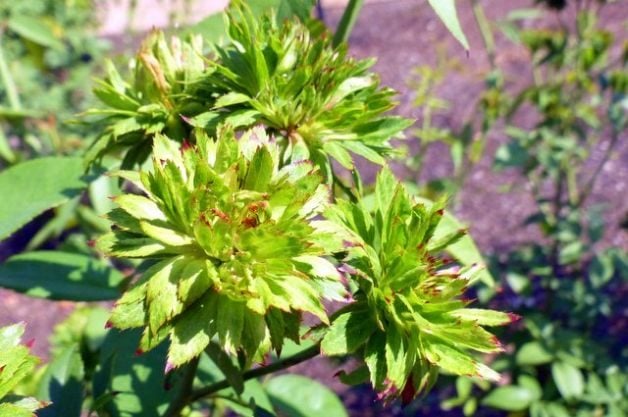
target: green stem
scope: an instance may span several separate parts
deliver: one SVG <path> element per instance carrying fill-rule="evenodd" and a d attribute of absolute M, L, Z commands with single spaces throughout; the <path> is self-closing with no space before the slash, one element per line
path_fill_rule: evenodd
<path fill-rule="evenodd" d="M 200 357 L 197 357 L 191 361 L 184 371 L 183 379 L 180 393 L 170 404 L 164 416 L 165 417 L 180 417 L 181 412 L 189 403 L 188 397 L 192 394 L 193 383 L 199 363 Z"/>
<path fill-rule="evenodd" d="M 361 9 L 364 3 L 364 0 L 350 0 L 344 11 L 344 12 L 333 38 L 333 43 L 334 47 L 338 46 L 342 43 L 347 41 L 354 26 Z"/>
<path fill-rule="evenodd" d="M 484 12 L 484 9 L 478 0 L 472 0 L 472 8 L 474 17 L 481 34 L 491 68 L 496 69 L 495 56 L 495 42 L 492 30 L 489 22 Z"/>
<path fill-rule="evenodd" d="M 347 196 L 350 200 L 350 201 L 354 203 L 358 201 L 358 198 L 351 188 L 343 182 L 333 170 L 332 169 L 333 183 L 333 184 L 337 185 Z"/>
<path fill-rule="evenodd" d="M 555 192 L 552 201 L 552 207 L 554 227 L 554 234 L 552 237 L 552 242 L 550 256 L 551 265 L 555 276 L 559 276 L 560 274 L 559 258 L 560 252 L 560 242 L 558 238 L 555 234 L 559 227 L 562 220 L 562 211 L 563 207 L 562 198 L 566 181 L 566 171 L 562 166 L 559 170 L 556 185 Z"/>
<path fill-rule="evenodd" d="M 583 188 L 583 190 L 578 199 L 576 205 L 577 208 L 581 208 L 588 198 L 592 192 L 598 177 L 602 171 L 604 167 L 610 158 L 615 147 L 619 141 L 619 133 L 615 130 L 613 130 L 611 141 L 606 151 L 596 169 Z"/>
<path fill-rule="evenodd" d="M 2 39 L 3 35 L 0 31 L 0 77 L 1 77 L 6 90 L 9 103 L 12 110 L 21 110 L 22 107 L 14 80 L 10 72 L 7 64 L 5 59 L 4 52 L 2 45 Z"/>
<path fill-rule="evenodd" d="M 242 374 L 242 380 L 245 381 L 263 376 L 282 370 L 286 369 L 300 363 L 313 358 L 320 354 L 320 346 L 316 344 L 294 355 L 278 361 L 266 366 L 249 370 Z M 218 382 L 191 392 L 185 399 L 185 403 L 188 404 L 200 400 L 213 394 L 230 386 L 228 381 L 225 379 Z"/>

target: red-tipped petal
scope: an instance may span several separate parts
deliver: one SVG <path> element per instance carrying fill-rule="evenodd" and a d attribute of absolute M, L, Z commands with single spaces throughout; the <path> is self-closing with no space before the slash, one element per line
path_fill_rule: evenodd
<path fill-rule="evenodd" d="M 31 339 L 25 343 L 25 346 L 30 349 L 34 346 L 35 343 L 35 339 L 33 338 Z"/>
<path fill-rule="evenodd" d="M 143 349 L 138 347 L 135 351 L 135 356 L 140 356 L 144 354 L 145 352 L 144 353 Z"/>
<path fill-rule="evenodd" d="M 109 329 L 113 327 L 113 323 L 110 320 L 106 320 L 108 321 L 106 322 L 104 327 L 105 329 Z"/>
<path fill-rule="evenodd" d="M 175 367 L 175 365 L 169 361 L 167 361 L 164 369 L 164 373 L 167 374 L 172 371 Z"/>
<path fill-rule="evenodd" d="M 506 351 L 503 345 L 495 335 L 494 334 L 491 338 L 491 342 L 502 352 Z"/>
<path fill-rule="evenodd" d="M 517 321 L 521 320 L 522 316 L 516 314 L 511 312 L 507 313 L 507 314 L 511 321 L 511 323 L 517 322 Z"/>
<path fill-rule="evenodd" d="M 414 387 L 412 375 L 410 375 L 402 391 L 401 395 L 402 405 L 405 406 L 409 404 L 414 398 L 416 393 L 416 388 Z"/>

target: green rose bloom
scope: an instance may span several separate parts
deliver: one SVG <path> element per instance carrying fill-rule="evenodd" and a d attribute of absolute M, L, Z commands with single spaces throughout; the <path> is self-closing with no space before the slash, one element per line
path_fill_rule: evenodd
<path fill-rule="evenodd" d="M 163 136 L 156 136 L 152 172 L 122 172 L 118 175 L 132 181 L 145 195 L 126 194 L 114 199 L 119 206 L 109 214 L 115 230 L 99 240 L 99 247 L 110 256 L 145 258 L 153 260 L 139 280 L 115 305 L 110 323 L 117 328 L 145 327 L 140 349 L 151 349 L 168 337 L 171 342 L 168 356 L 169 366 L 178 366 L 200 354 L 215 336 L 227 353 L 244 353 L 248 361 L 259 360 L 272 347 L 279 351 L 286 336 L 298 341 L 300 314 L 307 311 L 325 323 L 329 322 L 320 298 L 340 299 L 345 292 L 335 268 L 324 256 L 339 246 L 325 221 L 315 219 L 327 205 L 330 195 L 317 170 L 307 160 L 280 167 L 278 149 L 261 128 L 247 132 L 238 141 L 231 129 L 221 129 L 216 140 L 211 140 L 202 132 L 197 132 L 195 145 L 181 145 Z"/>

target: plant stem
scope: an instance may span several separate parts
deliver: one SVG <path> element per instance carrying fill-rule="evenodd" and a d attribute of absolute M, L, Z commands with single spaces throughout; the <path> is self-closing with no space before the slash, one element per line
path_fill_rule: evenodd
<path fill-rule="evenodd" d="M 198 357 L 193 359 L 185 369 L 180 393 L 178 397 L 174 399 L 164 415 L 164 417 L 179 417 L 183 408 L 188 405 L 190 401 L 188 399 L 192 393 L 193 383 L 199 363 L 200 357 Z"/>
<path fill-rule="evenodd" d="M 12 110 L 21 110 L 22 107 L 21 104 L 15 83 L 9 69 L 5 59 L 4 52 L 2 45 L 2 39 L 3 35 L 0 30 L 0 76 L 5 87 L 9 103 Z"/>
<path fill-rule="evenodd" d="M 342 43 L 347 41 L 359 14 L 360 11 L 364 3 L 364 0 L 350 0 L 344 11 L 340 22 L 333 38 L 333 45 L 336 47 Z"/>
<path fill-rule="evenodd" d="M 492 30 L 489 22 L 484 12 L 482 5 L 476 0 L 472 0 L 472 8 L 474 17 L 477 25 L 480 31 L 487 54 L 488 59 L 492 69 L 496 69 L 495 58 L 495 42 Z"/>
<path fill-rule="evenodd" d="M 553 220 L 555 231 L 552 237 L 553 242 L 551 246 L 550 259 L 551 265 L 554 272 L 555 276 L 559 276 L 559 269 L 560 241 L 555 234 L 559 227 L 562 220 L 562 208 L 563 210 L 562 198 L 566 181 L 566 170 L 562 167 L 558 171 L 555 187 L 555 192 L 552 201 Z"/>
<path fill-rule="evenodd" d="M 246 371 L 242 375 L 242 380 L 245 381 L 273 373 L 290 367 L 315 357 L 320 354 L 320 346 L 316 344 L 292 356 L 277 361 L 267 366 L 257 368 Z M 208 386 L 191 392 L 185 399 L 185 403 L 188 404 L 209 396 L 217 392 L 230 386 L 227 380 L 223 380 Z"/>
<path fill-rule="evenodd" d="M 618 142 L 619 136 L 618 132 L 614 129 L 613 131 L 610 143 L 606 151 L 596 169 L 583 188 L 583 190 L 578 199 L 576 205 L 577 208 L 581 208 L 592 192 L 598 177 L 606 164 L 610 158 L 614 149 Z"/>

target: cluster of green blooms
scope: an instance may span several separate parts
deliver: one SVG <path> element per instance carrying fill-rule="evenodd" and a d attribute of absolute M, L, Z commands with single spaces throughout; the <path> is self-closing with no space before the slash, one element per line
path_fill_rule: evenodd
<path fill-rule="evenodd" d="M 36 357 L 31 355 L 29 347 L 20 344 L 24 329 L 23 323 L 9 326 L 0 328 L 0 416 L 23 417 L 29 417 L 33 416 L 35 411 L 46 406 L 46 404 L 33 398 L 13 395 L 8 395 L 22 380 L 30 375 L 34 370 L 39 361 Z"/>
<path fill-rule="evenodd" d="M 241 3 L 237 1 L 229 18 L 230 45 L 215 48 L 215 59 L 200 59 L 200 47 L 175 41 L 179 54 L 166 48 L 162 35 L 153 35 L 141 51 L 133 87 L 112 74 L 102 85 L 100 94 L 114 110 L 107 110 L 115 123 L 96 144 L 97 154 L 128 146 L 126 168 L 152 155 L 152 165 L 139 172 L 126 170 L 115 172 L 142 193 L 116 196 L 117 207 L 108 215 L 114 230 L 98 240 L 98 247 L 109 256 L 143 259 L 140 277 L 115 305 L 109 324 L 118 328 L 144 328 L 139 350 L 146 351 L 169 339 L 167 370 L 185 363 L 217 345 L 227 353 L 238 356 L 246 367 L 262 359 L 271 349 L 279 353 L 286 337 L 299 343 L 303 312 L 321 320 L 321 353 L 331 355 L 353 354 L 365 362 L 373 386 L 389 397 L 402 392 L 405 401 L 430 388 L 439 369 L 458 374 L 497 379 L 497 374 L 474 360 L 469 351 L 498 352 L 502 346 L 480 325 L 501 325 L 512 321 L 508 314 L 467 308 L 462 295 L 474 277 L 475 265 L 462 268 L 448 264 L 441 253 L 465 234 L 460 230 L 431 242 L 443 212 L 442 205 L 417 205 L 386 167 L 379 176 L 374 196 L 363 196 L 359 185 L 353 204 L 331 195 L 332 160 L 353 169 L 352 152 L 384 165 L 391 148 L 389 141 L 411 122 L 382 114 L 392 106 L 389 90 L 379 89 L 375 76 L 366 72 L 371 63 L 347 59 L 345 47 L 334 49 L 326 37 L 296 20 L 277 25 L 273 16 L 255 20 Z M 345 306 L 329 316 L 324 300 L 346 302 Z M 142 120 L 148 107 L 162 116 Z M 139 147 L 150 150 L 145 155 L 135 151 Z"/>
<path fill-rule="evenodd" d="M 310 313 L 329 325 L 322 299 L 342 301 L 348 298 L 351 302 L 337 313 L 322 341 L 322 353 L 329 355 L 356 354 L 366 362 L 374 386 L 390 394 L 403 392 L 409 399 L 432 386 L 439 368 L 458 374 L 497 379 L 496 373 L 473 359 L 468 350 L 490 353 L 502 350 L 498 340 L 479 325 L 501 325 L 511 322 L 509 314 L 468 308 L 462 296 L 478 268 L 453 266 L 440 253 L 465 234 L 458 230 L 432 243 L 431 239 L 443 213 L 442 206 L 415 204 L 387 168 L 377 177 L 374 210 L 369 210 L 365 201 L 351 203 L 341 200 L 331 203 L 329 190 L 317 168 L 307 160 L 281 165 L 279 146 L 260 128 L 245 132 L 238 140 L 230 128 L 221 128 L 215 140 L 197 130 L 196 145 L 180 145 L 162 135 L 155 136 L 152 172 L 119 171 L 115 174 L 132 182 L 144 195 L 126 194 L 114 199 L 119 206 L 108 215 L 116 229 L 99 240 L 99 247 L 111 256 L 151 259 L 138 281 L 116 304 L 110 322 L 117 328 L 145 327 L 139 350 L 150 350 L 169 337 L 168 367 L 180 365 L 199 355 L 215 337 L 226 352 L 243 354 L 248 364 L 261 360 L 271 348 L 280 352 L 285 336 L 298 342 L 302 312 Z M 352 295 L 342 283 L 340 269 L 355 284 Z"/>
<path fill-rule="evenodd" d="M 218 125 L 227 123 L 236 128 L 246 129 L 262 123 L 274 135 L 280 145 L 283 161 L 309 159 L 321 168 L 327 179 L 331 177 L 330 157 L 349 169 L 353 168 L 351 152 L 383 165 L 387 156 L 393 152 L 390 139 L 400 134 L 412 121 L 383 114 L 394 107 L 392 89 L 380 88 L 378 78 L 368 70 L 373 60 L 357 61 L 347 57 L 346 45 L 334 49 L 330 37 L 321 34 L 324 29 L 320 24 L 307 26 L 296 19 L 286 21 L 280 28 L 272 16 L 254 17 L 239 1 L 233 8 L 228 21 L 229 44 L 224 47 L 212 45 L 209 60 L 202 57 L 202 40 L 196 36 L 185 41 L 174 37 L 170 47 L 160 32 L 153 33 L 144 43 L 136 59 L 133 83 L 129 86 L 111 64 L 106 77 L 95 92 L 109 108 L 89 112 L 104 116 L 108 127 L 101 137 L 94 143 L 87 155 L 88 163 L 110 151 L 126 149 L 125 166 L 130 167 L 145 160 L 150 153 L 152 138 L 156 133 L 162 133 L 179 142 L 190 138 L 195 126 L 214 134 Z"/>

